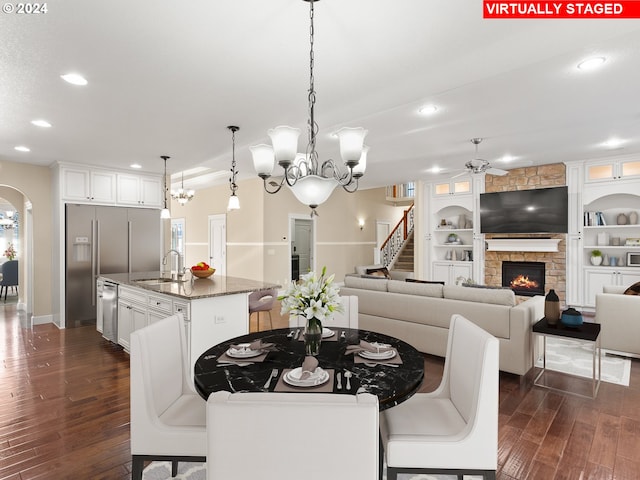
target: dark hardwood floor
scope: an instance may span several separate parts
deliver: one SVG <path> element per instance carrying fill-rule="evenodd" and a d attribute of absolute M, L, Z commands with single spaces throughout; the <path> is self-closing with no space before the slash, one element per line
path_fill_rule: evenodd
<path fill-rule="evenodd" d="M 2 356 L 0 411 L 0 479 L 20 480 L 45 479 L 130 479 L 129 426 L 129 363 L 127 354 L 105 340 L 90 326 L 58 330 L 54 325 L 42 325 L 29 329 L 13 306 L 0 307 L 0 349 Z M 521 384 L 516 376 L 500 374 L 499 468 L 498 479 L 583 479 L 635 480 L 640 478 L 640 361 L 633 360 L 630 387 L 602 383 L 597 400 L 587 400 Z M 422 391 L 431 391 L 438 385 L 442 373 L 443 359 L 425 355 L 425 382 Z M 274 329 L 287 324 L 274 308 Z M 268 325 L 265 317 L 260 326 Z M 256 328 L 254 315 L 252 329 Z"/>

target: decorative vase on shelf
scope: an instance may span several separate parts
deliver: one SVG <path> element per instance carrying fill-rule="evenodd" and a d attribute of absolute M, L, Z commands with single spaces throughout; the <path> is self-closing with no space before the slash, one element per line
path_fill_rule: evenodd
<path fill-rule="evenodd" d="M 309 319 L 308 318 L 305 326 L 304 335 L 305 351 L 306 355 L 317 356 L 320 350 L 323 329 L 321 320 L 317 318 L 313 317 Z"/>
<path fill-rule="evenodd" d="M 629 223 L 633 225 L 639 224 L 638 223 L 638 214 L 636 211 L 632 211 L 629 215 Z"/>
<path fill-rule="evenodd" d="M 628 223 L 628 219 L 626 215 L 623 213 L 618 214 L 618 215 L 616 220 L 618 225 L 625 225 Z"/>
<path fill-rule="evenodd" d="M 548 324 L 551 325 L 556 325 L 560 318 L 560 305 L 559 298 L 554 289 L 550 289 L 549 293 L 545 296 L 544 314 Z"/>
<path fill-rule="evenodd" d="M 601 265 L 603 260 L 602 255 L 602 253 L 598 250 L 593 250 L 590 259 L 591 264 L 595 266 L 597 266 Z"/>

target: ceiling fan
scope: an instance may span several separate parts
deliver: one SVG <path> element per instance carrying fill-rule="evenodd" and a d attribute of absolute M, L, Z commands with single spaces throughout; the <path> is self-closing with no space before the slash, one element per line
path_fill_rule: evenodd
<path fill-rule="evenodd" d="M 506 175 L 508 171 L 490 166 L 490 162 L 484 159 L 478 158 L 478 145 L 482 142 L 483 138 L 473 138 L 470 140 L 475 146 L 475 157 L 464 165 L 466 170 L 451 178 L 455 178 L 470 173 L 474 174 L 485 173 L 498 176 Z"/>

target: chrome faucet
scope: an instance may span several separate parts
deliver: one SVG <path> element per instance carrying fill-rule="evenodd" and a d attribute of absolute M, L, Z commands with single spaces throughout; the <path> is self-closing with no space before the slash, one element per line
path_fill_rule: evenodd
<path fill-rule="evenodd" d="M 172 253 L 176 254 L 178 258 L 178 269 L 175 279 L 172 271 L 172 279 L 178 280 L 185 275 L 184 260 L 182 255 L 176 249 L 170 249 L 164 256 L 162 263 L 164 265 L 166 265 L 168 256 Z"/>

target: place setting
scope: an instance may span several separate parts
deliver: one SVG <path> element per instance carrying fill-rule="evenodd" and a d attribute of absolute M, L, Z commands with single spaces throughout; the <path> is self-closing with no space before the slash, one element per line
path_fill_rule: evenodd
<path fill-rule="evenodd" d="M 360 340 L 359 344 L 353 345 L 348 345 L 345 350 L 345 355 L 353 354 L 354 364 L 363 364 L 367 366 L 386 365 L 384 366 L 395 367 L 403 363 L 400 356 L 395 348 L 388 344 L 376 342 L 368 342 L 364 340 Z"/>
<path fill-rule="evenodd" d="M 305 390 L 330 393 L 334 390 L 334 369 L 324 369 L 319 366 L 318 359 L 312 356 L 306 356 L 300 367 L 289 369 L 284 369 L 274 389 L 277 392 L 288 392 Z"/>
<path fill-rule="evenodd" d="M 269 352 L 277 350 L 275 343 L 263 342 L 259 339 L 249 343 L 232 344 L 217 360 L 217 365 L 229 365 L 246 366 L 254 363 L 263 362 L 266 358 Z"/>

